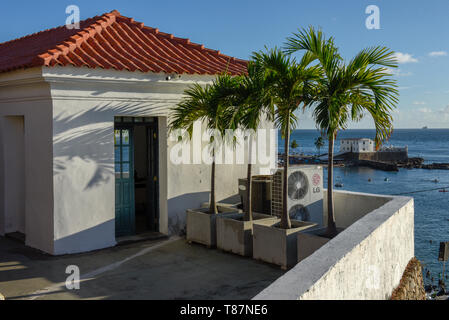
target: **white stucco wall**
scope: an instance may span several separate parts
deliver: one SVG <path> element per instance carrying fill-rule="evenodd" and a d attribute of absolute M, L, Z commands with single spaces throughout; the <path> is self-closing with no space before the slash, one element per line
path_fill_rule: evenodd
<path fill-rule="evenodd" d="M 365 215 L 357 221 L 351 224 L 348 228 L 309 257 L 301 262 L 254 298 L 257 300 L 271 299 L 278 300 L 377 300 L 388 299 L 393 291 L 399 284 L 403 273 L 408 263 L 414 256 L 414 203 L 412 198 L 402 197 L 384 197 L 389 201 Z M 356 202 L 363 199 L 363 203 L 370 205 L 369 195 L 354 193 L 347 195 L 342 192 L 335 195 L 338 199 L 342 194 L 348 202 L 352 199 Z M 346 212 L 339 215 L 358 215 L 355 206 L 351 212 L 348 207 Z M 378 196 L 373 196 L 374 203 L 379 203 Z M 339 226 L 338 215 L 336 221 Z"/>
<path fill-rule="evenodd" d="M 211 177 L 211 166 L 206 164 L 194 164 L 197 156 L 201 157 L 203 155 L 195 154 L 195 146 L 191 142 L 190 158 L 192 164 L 187 165 L 183 164 L 179 165 L 174 164 L 169 161 L 168 169 L 169 173 L 168 179 L 169 183 L 168 194 L 169 220 L 169 225 L 172 232 L 176 232 L 181 229 L 185 228 L 185 208 L 198 208 L 205 202 L 209 201 Z M 222 147 L 221 164 L 217 164 L 216 169 L 216 191 L 217 201 L 224 200 L 239 193 L 238 186 L 238 178 L 246 178 L 247 174 L 247 169 L 248 153 L 243 154 L 244 164 L 237 164 L 237 159 L 241 154 L 239 148 L 234 149 L 227 147 Z M 273 166 L 267 165 L 262 165 L 258 161 L 253 167 L 253 175 L 269 174 L 271 168 L 275 167 L 275 161 L 273 158 Z M 276 158 L 276 144 L 269 146 L 270 138 L 267 129 L 267 134 L 264 147 L 272 149 L 272 155 Z M 205 131 L 205 126 L 201 127 L 195 127 L 194 132 L 197 132 L 200 138 L 200 134 Z M 267 122 L 262 122 L 261 128 L 272 129 L 272 124 Z M 176 142 L 169 141 L 168 155 L 170 155 Z M 225 155 L 234 159 L 232 164 L 226 164 Z M 207 142 L 202 141 L 202 151 L 206 150 Z M 271 137 L 272 141 L 277 142 L 276 138 Z M 246 141 L 244 148 L 249 149 Z M 257 149 L 253 151 L 257 154 Z"/>
<path fill-rule="evenodd" d="M 364 139 L 342 139 L 340 143 L 340 152 L 352 152 L 357 153 L 374 152 L 375 150 L 375 144 L 373 140 L 366 138 L 362 138 Z"/>
<path fill-rule="evenodd" d="M 169 110 L 179 102 L 185 89 L 194 82 L 205 84 L 213 80 L 212 76 L 183 76 L 167 82 L 166 75 L 161 75 L 89 69 L 85 68 L 56 67 L 28 69 L 0 75 L 0 134 L 0 147 L 0 236 L 15 230 L 25 232 L 27 245 L 55 255 L 83 252 L 109 247 L 115 245 L 115 189 L 113 136 L 114 132 L 114 116 L 134 116 L 157 117 L 159 121 L 160 232 L 166 234 L 178 232 L 185 227 L 185 209 L 198 207 L 209 198 L 211 166 L 206 164 L 190 165 L 174 165 L 169 158 L 170 152 L 176 143 L 168 139 Z M 217 200 L 225 199 L 238 193 L 238 178 L 246 177 L 247 165 L 223 165 L 217 165 Z M 11 122 L 6 116 L 24 120 L 23 146 L 13 141 L 20 138 L 20 129 L 15 133 L 9 129 Z M 23 154 L 24 167 L 22 179 L 18 163 L 11 164 L 11 147 L 16 155 Z M 270 166 L 261 167 L 255 164 L 254 174 L 269 173 Z M 20 206 L 20 199 L 24 205 L 25 219 L 13 211 Z M 10 206 L 12 187 L 18 191 L 14 191 L 14 205 Z M 271 148 L 275 157 L 277 147 L 273 144 Z M 271 128 L 272 123 L 264 123 L 262 127 Z M 20 196 L 20 188 L 24 189 L 24 196 Z M 20 180 L 24 180 L 24 185 L 20 187 Z M 11 216 L 15 222 L 10 224 Z"/>
<path fill-rule="evenodd" d="M 369 213 L 382 206 L 393 199 L 392 197 L 387 197 L 383 195 L 370 194 L 350 192 L 348 191 L 334 191 L 334 212 L 335 220 L 338 224 L 338 227 L 344 228 L 348 227 Z M 328 193 L 326 188 L 323 193 L 323 200 L 324 220 L 327 226 L 328 212 L 328 206 L 327 199 Z"/>
<path fill-rule="evenodd" d="M 134 116 L 159 117 L 160 231 L 166 234 L 179 232 L 185 226 L 185 209 L 198 207 L 209 199 L 210 181 L 210 166 L 205 164 L 195 165 L 174 165 L 169 158 L 171 148 L 176 144 L 168 139 L 169 110 L 179 102 L 185 89 L 195 81 L 206 84 L 213 78 L 208 76 L 185 76 L 174 81 L 166 81 L 166 75 L 152 75 L 148 74 L 78 68 L 44 68 L 44 77 L 50 82 L 53 102 L 53 144 L 54 191 L 55 247 L 54 254 L 65 254 L 104 248 L 115 245 L 115 208 L 114 147 L 113 142 L 114 116 Z M 217 165 L 217 199 L 221 200 L 238 193 L 238 178 L 246 176 L 246 165 Z M 258 173 L 257 165 L 254 172 Z"/>
<path fill-rule="evenodd" d="M 24 230 L 26 234 L 26 244 L 31 247 L 36 248 L 49 253 L 53 253 L 53 201 L 52 156 L 53 150 L 51 141 L 52 131 L 51 111 L 52 107 L 49 85 L 44 82 L 40 68 L 34 68 L 0 75 L 0 234 Z M 8 205 L 8 201 L 17 201 L 21 199 L 25 214 L 20 218 L 22 226 L 8 228 L 5 224 L 5 218 L 22 213 L 13 211 L 19 206 L 17 202 L 15 208 Z M 23 118 L 24 123 L 23 140 L 23 145 L 17 145 L 8 139 L 18 139 L 20 132 L 9 131 L 12 122 L 5 117 L 17 118 Z M 16 167 L 17 163 L 12 163 L 7 159 L 11 152 L 23 156 L 24 165 L 20 173 Z M 17 190 L 24 189 L 24 195 L 15 195 L 11 199 L 10 188 Z M 24 179 L 24 186 L 19 186 L 18 179 Z"/>

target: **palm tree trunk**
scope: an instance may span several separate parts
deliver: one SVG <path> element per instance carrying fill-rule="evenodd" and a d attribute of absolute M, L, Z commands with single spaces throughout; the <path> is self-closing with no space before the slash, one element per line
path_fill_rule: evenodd
<path fill-rule="evenodd" d="M 218 211 L 216 203 L 215 183 L 216 162 L 215 159 L 215 153 L 213 150 L 212 174 L 211 172 L 211 193 L 210 206 L 209 213 L 212 214 L 218 214 Z"/>
<path fill-rule="evenodd" d="M 252 160 L 252 135 L 250 135 L 248 139 L 249 143 L 248 165 L 247 174 L 247 189 L 246 187 L 247 192 L 246 197 L 247 197 L 246 201 L 247 205 L 245 209 L 245 213 L 244 218 L 245 221 L 251 221 L 253 220 L 252 209 Z"/>
<path fill-rule="evenodd" d="M 287 128 L 285 134 L 285 142 L 284 157 L 285 155 L 283 174 L 283 209 L 281 219 L 281 228 L 286 229 L 291 229 L 291 221 L 289 215 L 287 204 L 288 196 L 288 176 L 289 158 L 289 154 L 290 132 L 290 117 L 288 117 L 287 122 Z"/>
<path fill-rule="evenodd" d="M 334 153 L 333 155 L 334 147 L 334 136 L 333 134 L 329 141 L 328 166 L 328 200 L 327 198 L 328 204 L 328 218 L 327 235 L 331 237 L 335 236 L 337 233 L 334 214 L 333 189 L 333 169 Z"/>
<path fill-rule="evenodd" d="M 247 175 L 247 189 L 246 187 L 247 192 L 246 197 L 247 197 L 246 201 L 247 207 L 246 205 L 244 219 L 246 221 L 251 221 L 253 220 L 252 209 L 252 164 L 250 163 L 248 164 Z"/>

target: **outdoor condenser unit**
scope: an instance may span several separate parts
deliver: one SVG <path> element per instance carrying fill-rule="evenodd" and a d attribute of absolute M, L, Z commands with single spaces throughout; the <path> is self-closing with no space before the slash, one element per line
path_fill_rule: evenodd
<path fill-rule="evenodd" d="M 291 219 L 308 222 L 316 222 L 319 226 L 323 226 L 323 169 L 321 166 L 305 165 L 300 166 L 291 166 L 288 170 L 288 188 L 287 205 L 289 214 Z M 282 212 L 283 168 L 278 168 L 273 175 L 272 192 L 272 215 L 281 216 Z"/>
<path fill-rule="evenodd" d="M 252 179 L 252 206 L 253 212 L 261 213 L 271 215 L 271 198 L 272 190 L 271 192 L 272 176 L 254 176 Z M 239 179 L 239 193 L 243 205 L 243 209 L 246 210 L 247 200 L 247 179 Z"/>

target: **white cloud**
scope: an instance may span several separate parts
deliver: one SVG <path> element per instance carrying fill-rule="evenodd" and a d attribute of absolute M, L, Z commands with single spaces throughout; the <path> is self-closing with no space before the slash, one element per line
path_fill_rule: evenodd
<path fill-rule="evenodd" d="M 417 109 L 418 112 L 428 114 L 433 114 L 434 116 L 441 117 L 442 114 L 445 118 L 449 116 L 449 105 L 442 109 L 434 110 L 433 110 L 427 107 L 422 107 L 424 108 Z"/>
<path fill-rule="evenodd" d="M 385 68 L 384 69 L 387 74 L 393 75 L 398 77 L 402 77 L 414 75 L 410 72 L 403 72 L 401 69 Z"/>
<path fill-rule="evenodd" d="M 429 55 L 430 57 L 434 57 L 447 56 L 447 52 L 445 51 L 432 51 L 434 52 L 430 52 Z"/>
<path fill-rule="evenodd" d="M 426 105 L 427 103 L 423 101 L 414 101 L 413 104 L 416 105 Z"/>
<path fill-rule="evenodd" d="M 432 110 L 428 108 L 422 108 L 417 110 L 420 112 L 423 113 L 432 113 Z"/>
<path fill-rule="evenodd" d="M 413 55 L 406 53 L 397 52 L 394 54 L 396 59 L 399 64 L 412 63 L 417 63 L 418 61 L 418 59 L 414 58 Z"/>
<path fill-rule="evenodd" d="M 413 127 L 417 128 L 421 128 L 424 126 L 428 126 L 434 128 L 449 128 L 449 106 L 446 102 L 446 105 L 441 105 L 437 107 L 422 106 L 408 107 L 404 106 L 401 109 L 401 113 L 395 116 L 395 127 L 400 128 L 409 128 Z"/>
<path fill-rule="evenodd" d="M 449 115 L 449 105 L 447 106 L 443 109 L 441 111 L 443 114 L 448 115 Z"/>
<path fill-rule="evenodd" d="M 449 105 L 447 105 L 444 109 L 440 110 L 440 114 L 437 115 L 437 116 L 440 121 L 442 120 L 446 122 L 446 127 L 447 125 L 447 120 L 449 120 Z"/>

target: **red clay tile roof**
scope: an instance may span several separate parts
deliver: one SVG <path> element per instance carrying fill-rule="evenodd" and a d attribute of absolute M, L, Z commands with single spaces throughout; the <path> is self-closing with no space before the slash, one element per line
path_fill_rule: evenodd
<path fill-rule="evenodd" d="M 212 75 L 227 72 L 234 75 L 246 72 L 247 61 L 223 55 L 218 51 L 208 49 L 199 44 L 191 43 L 189 39 L 177 38 L 170 34 L 159 32 L 158 29 L 147 27 L 131 18 L 123 17 L 117 10 L 109 13 L 82 21 L 78 30 L 69 30 L 64 26 L 44 31 L 0 44 L 0 73 L 25 68 L 40 66 L 66 66 L 70 65 L 80 67 L 99 68 L 134 71 L 138 70 L 143 72 Z"/>

